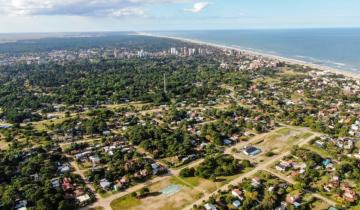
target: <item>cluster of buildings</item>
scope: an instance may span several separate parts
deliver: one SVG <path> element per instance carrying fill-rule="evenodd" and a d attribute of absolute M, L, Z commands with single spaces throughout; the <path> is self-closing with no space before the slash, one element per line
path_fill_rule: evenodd
<path fill-rule="evenodd" d="M 70 150 L 68 153 L 72 155 L 75 160 L 84 167 L 89 167 L 90 174 L 98 171 L 102 171 L 103 169 L 108 167 L 108 162 L 104 161 L 104 156 L 113 156 L 118 151 L 125 156 L 126 154 L 134 152 L 136 149 L 123 140 L 116 140 L 110 143 L 100 144 L 87 145 Z M 143 160 L 150 164 L 151 168 L 151 172 L 140 164 L 139 164 L 137 160 L 124 160 L 123 170 L 127 173 L 126 175 L 119 177 L 115 180 L 109 180 L 103 175 L 100 180 L 94 184 L 100 189 L 104 191 L 117 190 L 115 191 L 121 190 L 131 185 L 133 177 L 134 178 L 139 180 L 143 180 L 155 175 L 162 174 L 167 172 L 167 168 L 157 163 L 153 160 L 148 158 Z"/>
<path fill-rule="evenodd" d="M 316 140 L 314 144 L 319 147 L 325 149 L 332 145 L 340 149 L 352 150 L 354 148 L 357 141 L 356 139 L 352 138 L 343 138 L 345 137 L 339 138 L 331 138 L 330 136 L 326 135 L 322 135 L 319 140 Z"/>
<path fill-rule="evenodd" d="M 222 58 L 223 60 L 220 65 L 220 68 L 224 69 L 228 69 L 232 68 L 233 69 L 242 71 L 243 70 L 256 70 L 264 68 L 275 68 L 280 67 L 284 65 L 284 62 L 279 61 L 279 60 L 266 57 L 258 55 L 251 54 L 244 52 L 225 49 L 224 50 L 226 55 L 231 55 L 230 61 L 228 57 Z"/>
<path fill-rule="evenodd" d="M 177 48 L 173 47 L 168 50 L 161 51 L 155 52 L 146 51 L 143 49 L 140 50 L 124 48 L 97 48 L 74 50 L 55 50 L 48 52 L 38 52 L 26 53 L 18 55 L 0 55 L 0 65 L 27 64 L 27 65 L 36 64 L 56 63 L 63 64 L 67 62 L 82 60 L 88 60 L 91 62 L 95 62 L 101 59 L 126 59 L 135 58 L 154 57 L 179 56 L 184 56 L 203 55 L 211 53 L 211 50 L 204 48 L 186 48 L 188 47 Z"/>
<path fill-rule="evenodd" d="M 55 178 L 51 180 L 51 184 L 53 188 L 58 189 L 58 188 L 62 188 L 65 194 L 64 195 L 65 200 L 71 200 L 75 199 L 77 201 L 77 205 L 80 206 L 84 206 L 90 203 L 94 198 L 93 199 L 93 194 L 86 191 L 81 187 L 78 186 L 72 179 L 68 177 L 63 177 L 65 178 Z"/>
<path fill-rule="evenodd" d="M 165 53 L 169 53 L 171 55 L 181 56 L 185 56 L 202 55 L 209 54 L 212 52 L 208 49 L 202 48 L 201 47 L 197 48 L 192 48 L 184 47 L 180 48 L 172 47 Z"/>
<path fill-rule="evenodd" d="M 203 205 L 206 210 L 213 210 L 222 209 L 226 206 L 231 209 L 238 209 L 242 207 L 244 202 L 246 198 L 246 193 L 251 193 L 241 187 L 243 183 L 241 182 L 239 186 L 232 189 L 225 193 L 227 195 L 232 198 L 230 203 L 227 201 L 222 201 L 208 202 Z M 290 186 L 285 182 L 281 181 L 276 184 L 268 184 L 271 182 L 265 182 L 257 177 L 244 181 L 249 182 L 249 183 L 257 193 L 276 193 L 280 190 L 285 190 Z M 283 196 L 283 200 L 279 206 L 274 209 L 278 210 L 284 210 L 291 205 L 296 209 L 302 206 L 302 197 L 301 193 L 289 193 Z M 253 206 L 256 206 L 260 204 L 261 200 L 257 199 L 253 199 Z"/>
<path fill-rule="evenodd" d="M 348 180 L 340 178 L 336 171 L 336 167 L 339 163 L 338 161 L 330 158 L 325 158 L 319 163 L 315 166 L 314 170 L 318 170 L 318 171 L 322 170 L 326 173 L 324 173 L 328 178 L 323 180 L 327 181 L 319 183 L 314 182 L 315 185 L 317 185 L 319 191 L 322 191 L 330 194 L 334 198 L 338 198 L 345 201 L 349 203 L 353 203 L 357 201 L 359 196 L 356 191 L 353 187 Z M 296 177 L 305 173 L 310 167 L 304 162 L 295 157 L 286 160 L 282 160 L 275 165 L 275 169 L 280 172 L 293 177 Z M 318 141 L 313 144 L 318 145 Z"/>
<path fill-rule="evenodd" d="M 358 120 L 357 120 L 353 123 L 355 124 L 352 124 L 350 129 L 349 132 L 349 133 L 351 136 L 360 137 L 360 119 Z"/>

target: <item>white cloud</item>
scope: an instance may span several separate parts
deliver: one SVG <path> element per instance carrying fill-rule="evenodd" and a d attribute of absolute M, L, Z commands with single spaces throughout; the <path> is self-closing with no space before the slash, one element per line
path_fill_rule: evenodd
<path fill-rule="evenodd" d="M 30 16 L 43 15 L 49 15 L 84 16 L 111 16 L 120 17 L 138 15 L 143 16 L 144 14 L 143 6 L 158 4 L 173 3 L 180 3 L 191 2 L 194 0 L 0 0 L 0 13 L 19 16 L 26 15 Z"/>
<path fill-rule="evenodd" d="M 185 9 L 186 12 L 199 13 L 203 11 L 210 3 L 208 2 L 197 2 L 199 3 L 195 3 L 192 8 L 188 9 Z"/>
<path fill-rule="evenodd" d="M 140 8 L 124 8 L 116 10 L 110 12 L 109 15 L 109 16 L 116 17 L 121 17 L 138 16 L 144 16 L 145 14 L 144 10 Z"/>

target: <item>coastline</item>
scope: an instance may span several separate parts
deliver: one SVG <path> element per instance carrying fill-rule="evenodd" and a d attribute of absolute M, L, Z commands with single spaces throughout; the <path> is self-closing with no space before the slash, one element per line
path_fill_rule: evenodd
<path fill-rule="evenodd" d="M 304 61 L 299 60 L 270 54 L 262 53 L 254 51 L 243 49 L 239 47 L 234 47 L 202 41 L 192 39 L 177 37 L 152 34 L 148 33 L 139 32 L 135 34 L 137 35 L 144 36 L 149 36 L 154 37 L 171 39 L 185 42 L 189 42 L 195 44 L 203 45 L 224 49 L 235 50 L 239 51 L 244 52 L 250 55 L 259 56 L 265 57 L 278 60 L 284 62 L 288 64 L 292 64 L 304 66 L 316 69 L 327 72 L 344 75 L 346 77 L 354 79 L 360 81 L 360 74 L 353 73 L 327 66 L 315 64 Z"/>

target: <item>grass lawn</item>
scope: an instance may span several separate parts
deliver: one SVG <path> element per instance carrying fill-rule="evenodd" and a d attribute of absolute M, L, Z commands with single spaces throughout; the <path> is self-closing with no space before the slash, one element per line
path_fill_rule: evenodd
<path fill-rule="evenodd" d="M 188 184 L 184 184 L 181 180 L 175 177 L 170 177 L 163 180 L 152 184 L 147 187 L 150 189 L 151 194 L 147 197 L 139 200 L 128 195 L 122 197 L 114 200 L 110 203 L 113 210 L 143 210 L 145 206 L 147 210 L 179 210 L 183 208 L 202 197 L 203 193 L 191 188 Z M 168 196 L 160 193 L 160 191 L 171 185 L 178 185 L 182 187 L 180 191 Z M 196 179 L 191 181 L 196 184 L 197 183 Z"/>
<path fill-rule="evenodd" d="M 172 181 L 180 185 L 185 185 L 192 189 L 197 188 L 197 189 L 201 189 L 207 192 L 212 192 L 214 191 L 225 184 L 226 178 L 222 178 L 220 179 L 224 181 L 219 182 L 215 182 L 199 177 L 188 177 L 184 178 L 180 177 L 172 177 Z"/>
<path fill-rule="evenodd" d="M 4 141 L 6 140 L 0 139 L 0 149 L 3 150 L 8 149 L 8 147 L 9 143 L 7 142 Z"/>
<path fill-rule="evenodd" d="M 93 208 L 88 209 L 90 210 L 104 210 L 104 208 L 102 207 L 95 207 Z"/>
<path fill-rule="evenodd" d="M 63 117 L 62 118 L 54 119 L 45 120 L 33 123 L 35 129 L 39 131 L 45 131 L 47 130 L 46 126 L 52 124 L 60 124 L 66 120 L 66 119 L 70 119 L 72 117 L 67 118 Z"/>
<path fill-rule="evenodd" d="M 281 135 L 289 135 L 292 130 L 291 128 L 285 128 L 287 127 L 283 128 L 279 130 L 278 130 L 275 132 Z"/>
<path fill-rule="evenodd" d="M 312 151 L 316 153 L 325 158 L 330 158 L 333 156 L 330 153 L 323 149 L 313 145 L 304 145 L 303 147 Z"/>
<path fill-rule="evenodd" d="M 352 210 L 360 210 L 360 204 L 351 208 L 349 209 Z"/>
<path fill-rule="evenodd" d="M 356 146 L 359 150 L 360 148 L 360 141 L 357 141 Z"/>
<path fill-rule="evenodd" d="M 141 200 L 140 200 L 135 197 L 130 196 L 132 195 L 127 195 L 125 196 L 120 198 L 112 201 L 111 204 L 110 203 L 112 209 L 131 209 L 133 207 L 138 206 L 142 203 Z"/>
<path fill-rule="evenodd" d="M 281 152 L 290 148 L 299 141 L 310 137 L 314 134 L 310 132 L 306 132 L 293 128 L 291 128 L 285 127 L 278 130 L 271 132 L 263 138 L 262 142 L 261 142 L 256 146 L 259 146 L 265 153 L 271 151 L 277 153 Z"/>
<path fill-rule="evenodd" d="M 315 199 L 310 205 L 310 207 L 311 209 L 322 210 L 328 209 L 330 206 L 325 201 L 315 198 Z M 303 199 L 305 200 L 303 201 L 308 201 L 313 197 L 310 195 L 305 195 Z"/>

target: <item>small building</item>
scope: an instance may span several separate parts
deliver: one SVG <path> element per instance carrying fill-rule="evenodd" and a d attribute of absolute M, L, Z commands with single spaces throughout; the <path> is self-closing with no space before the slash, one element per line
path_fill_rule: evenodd
<path fill-rule="evenodd" d="M 232 203 L 233 206 L 237 208 L 239 208 L 241 206 L 241 202 L 238 200 L 234 200 Z"/>
<path fill-rule="evenodd" d="M 243 197 L 243 195 L 242 191 L 241 191 L 238 189 L 233 189 L 235 190 L 231 190 L 233 191 L 231 192 L 233 196 L 241 200 L 245 199 Z"/>
<path fill-rule="evenodd" d="M 85 195 L 81 195 L 77 197 L 76 196 L 76 200 L 81 204 L 85 203 L 89 201 L 90 201 L 91 198 L 90 197 L 88 194 L 83 194 Z"/>
<path fill-rule="evenodd" d="M 261 150 L 260 149 L 253 146 L 248 146 L 244 148 L 243 153 L 248 156 L 255 156 L 260 153 L 261 153 Z"/>
<path fill-rule="evenodd" d="M 276 170 L 277 170 L 281 172 L 285 172 L 287 169 L 287 167 L 281 164 L 279 164 L 275 166 Z"/>
<path fill-rule="evenodd" d="M 301 206 L 301 204 L 300 203 L 295 201 L 293 204 L 295 208 L 300 208 Z"/>
<path fill-rule="evenodd" d="M 206 203 L 204 206 L 206 210 L 217 210 L 217 208 L 214 204 Z"/>
<path fill-rule="evenodd" d="M 316 142 L 315 140 L 315 145 L 321 148 L 324 148 L 325 146 L 325 142 L 321 141 L 322 140 L 317 140 Z"/>
<path fill-rule="evenodd" d="M 234 144 L 232 143 L 234 142 L 229 139 L 224 139 L 223 141 L 224 145 L 228 145 L 227 146 Z"/>
<path fill-rule="evenodd" d="M 51 180 L 51 183 L 53 188 L 57 188 L 60 187 L 60 179 L 59 178 L 55 178 Z"/>
<path fill-rule="evenodd" d="M 107 130 L 105 131 L 103 131 L 102 134 L 106 136 L 107 136 L 111 135 L 111 131 Z"/>
<path fill-rule="evenodd" d="M 59 167 L 58 166 L 58 170 L 61 171 L 59 172 L 63 174 L 66 173 L 70 172 L 71 169 L 70 169 L 69 165 L 65 164 Z"/>
<path fill-rule="evenodd" d="M 103 190 L 107 190 L 110 189 L 111 184 L 107 179 L 104 179 L 100 180 L 100 186 Z"/>
<path fill-rule="evenodd" d="M 12 127 L 12 125 L 0 125 L 0 129 L 8 129 Z"/>
<path fill-rule="evenodd" d="M 258 187 L 261 186 L 261 181 L 258 177 L 254 177 L 253 179 L 252 177 L 252 183 L 250 184 L 254 187 Z"/>
<path fill-rule="evenodd" d="M 330 164 L 331 164 L 331 160 L 330 159 L 326 159 L 322 161 L 322 165 L 326 167 Z"/>
<path fill-rule="evenodd" d="M 16 201 L 15 209 L 18 210 L 26 210 L 27 208 L 26 209 L 27 203 L 27 201 L 25 200 L 20 200 Z"/>
<path fill-rule="evenodd" d="M 97 156 L 90 156 L 89 159 L 92 163 L 97 164 L 101 163 L 100 162 L 100 158 Z"/>

